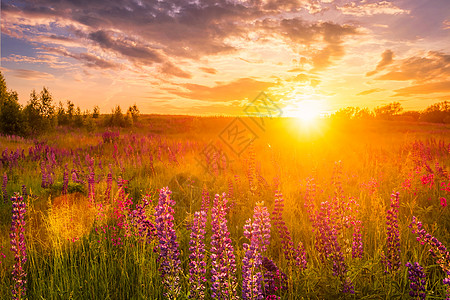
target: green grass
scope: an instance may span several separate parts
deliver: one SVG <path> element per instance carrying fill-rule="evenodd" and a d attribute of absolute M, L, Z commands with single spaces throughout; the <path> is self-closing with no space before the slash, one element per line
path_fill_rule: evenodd
<path fill-rule="evenodd" d="M 6 172 L 9 179 L 7 187 L 8 196 L 19 191 L 24 183 L 32 194 L 28 199 L 27 224 L 27 299 L 163 299 L 164 288 L 158 271 L 157 252 L 152 251 L 157 242 L 144 243 L 134 235 L 127 237 L 124 230 L 99 230 L 103 225 L 115 226 L 112 212 L 119 194 L 116 181 L 119 177 L 128 180 L 126 192 L 134 204 L 140 203 L 144 195 L 149 194 L 155 207 L 158 197 L 158 189 L 168 185 L 177 203 L 175 207 L 175 221 L 183 270 L 180 280 L 182 287 L 180 299 L 188 298 L 189 289 L 189 224 L 195 211 L 200 208 L 202 187 L 207 186 L 212 200 L 215 193 L 229 192 L 229 180 L 233 185 L 233 205 L 228 216 L 228 226 L 234 246 L 237 264 L 237 277 L 241 283 L 243 249 L 243 224 L 252 216 L 255 203 L 263 201 L 271 213 L 274 203 L 274 178 L 278 177 L 284 198 L 284 219 L 295 244 L 302 241 L 307 251 L 308 268 L 301 272 L 289 265 L 283 255 L 278 234 L 272 229 L 271 244 L 266 253 L 289 277 L 289 289 L 280 293 L 283 299 L 408 299 L 409 285 L 405 263 L 417 261 L 423 266 L 427 275 L 428 299 L 445 299 L 444 273 L 429 254 L 426 247 L 419 244 L 408 227 L 414 214 L 425 224 L 426 230 L 450 247 L 450 208 L 440 206 L 439 198 L 450 196 L 439 184 L 450 179 L 435 175 L 435 185 L 430 188 L 419 181 L 426 168 L 416 162 L 419 154 L 428 153 L 427 164 L 435 171 L 436 163 L 450 173 L 450 153 L 438 145 L 440 141 L 449 146 L 449 126 L 385 122 L 327 124 L 319 134 L 304 134 L 287 121 L 269 122 L 265 132 L 260 132 L 253 146 L 256 158 L 253 162 L 249 147 L 240 157 L 233 155 L 222 142 L 218 144 L 232 159 L 227 167 L 214 177 L 198 163 L 205 162 L 201 152 L 209 142 L 217 142 L 219 134 L 231 119 L 221 118 L 193 118 L 150 116 L 132 132 L 122 130 L 116 144 L 102 144 L 101 131 L 74 133 L 69 131 L 49 133 L 38 138 L 58 150 L 53 173 L 54 185 L 42 189 L 40 161 L 20 160 L 18 166 L 10 167 L 5 164 L 0 168 L 1 175 Z M 352 259 L 346 247 L 351 246 L 351 228 L 345 230 L 339 240 L 348 269 L 347 276 L 355 287 L 355 295 L 342 295 L 339 278 L 332 276 L 332 262 L 322 260 L 315 247 L 316 234 L 304 206 L 307 177 L 313 177 L 317 185 L 315 205 L 332 200 L 336 187 L 333 183 L 336 161 L 341 161 L 344 197 L 353 197 L 359 205 L 358 217 L 362 222 L 364 253 L 363 259 Z M 64 167 L 67 163 L 69 171 L 80 167 L 73 163 L 79 159 L 83 172 L 88 175 L 90 171 L 85 161 L 87 153 L 94 160 L 96 202 L 107 207 L 109 219 L 93 223 L 95 211 L 87 202 L 87 184 L 70 183 L 73 200 L 65 210 L 61 195 Z M 385 274 L 381 260 L 386 238 L 385 214 L 392 191 L 400 192 L 399 218 L 401 241 L 401 267 L 397 272 Z M 9 248 L 9 230 L 11 222 L 11 205 L 0 203 L 0 249 L 5 255 L 0 266 L 0 295 L 11 295 L 13 256 Z M 1 152 L 6 147 L 10 150 L 25 149 L 25 154 L 33 144 L 30 140 L 10 141 L 0 136 Z M 111 199 L 103 199 L 110 165 L 114 182 Z M 207 256 L 210 246 L 211 228 L 209 216 L 206 230 Z M 415 141 L 421 141 L 425 147 L 423 153 L 412 147 Z M 58 235 L 72 235 L 79 239 L 65 242 Z M 373 194 L 366 185 L 371 182 L 378 183 Z M 405 181 L 412 176 L 411 189 L 404 189 Z M 123 244 L 117 245 L 110 240 L 119 236 Z M 171 161 L 168 148 L 176 155 L 177 162 Z M 207 296 L 211 286 L 208 270 Z M 253 180 L 251 189 L 248 176 Z"/>

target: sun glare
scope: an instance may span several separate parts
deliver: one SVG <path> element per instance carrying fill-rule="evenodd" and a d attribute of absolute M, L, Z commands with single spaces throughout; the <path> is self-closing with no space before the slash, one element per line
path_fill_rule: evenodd
<path fill-rule="evenodd" d="M 293 117 L 297 118 L 300 122 L 305 124 L 310 125 L 316 122 L 323 113 L 323 109 L 324 109 L 322 101 L 314 100 L 304 100 L 297 103 L 296 108 L 291 111 L 290 114 Z"/>

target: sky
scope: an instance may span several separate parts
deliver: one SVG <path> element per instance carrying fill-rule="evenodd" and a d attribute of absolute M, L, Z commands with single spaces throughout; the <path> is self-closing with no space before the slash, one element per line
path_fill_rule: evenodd
<path fill-rule="evenodd" d="M 84 110 L 99 105 L 101 113 L 108 113 L 118 104 L 124 109 L 135 103 L 143 114 L 241 115 L 262 91 L 278 106 L 285 116 L 294 116 L 306 106 L 314 106 L 325 114 L 350 106 L 373 108 L 399 101 L 405 110 L 422 110 L 432 104 L 450 99 L 450 0 L 353 1 L 335 0 L 172 0 L 165 1 L 143 0 L 66 0 L 14 1 L 2 0 L 1 5 L 1 70 L 9 88 L 18 92 L 20 104 L 26 104 L 33 89 L 39 92 L 44 86 L 48 88 L 56 102 L 70 100 Z"/>

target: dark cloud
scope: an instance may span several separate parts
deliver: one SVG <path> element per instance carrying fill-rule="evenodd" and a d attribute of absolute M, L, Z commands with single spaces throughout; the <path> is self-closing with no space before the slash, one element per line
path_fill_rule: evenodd
<path fill-rule="evenodd" d="M 213 87 L 195 84 L 186 84 L 181 85 L 189 91 L 183 92 L 175 90 L 171 90 L 172 93 L 186 98 L 209 101 L 226 102 L 237 100 L 241 100 L 246 98 L 251 99 L 266 89 L 275 85 L 276 83 L 260 81 L 249 78 L 240 78 L 240 79 L 227 83 L 221 83 L 217 84 Z"/>
<path fill-rule="evenodd" d="M 119 64 L 106 60 L 95 55 L 90 53 L 72 53 L 63 48 L 42 47 L 42 49 L 50 53 L 72 58 L 82 62 L 85 66 L 103 69 L 119 69 Z"/>
<path fill-rule="evenodd" d="M 115 38 L 113 35 L 101 30 L 89 34 L 89 38 L 99 44 L 102 48 L 112 50 L 116 52 L 133 61 L 137 61 L 137 62 L 150 65 L 154 63 L 158 63 L 162 62 L 161 56 L 154 50 L 140 44 L 138 44 L 134 41 L 119 37 Z"/>
<path fill-rule="evenodd" d="M 390 50 L 386 50 L 382 53 L 382 57 L 380 61 L 377 65 L 375 70 L 372 71 L 367 73 L 366 76 L 371 76 L 383 70 L 387 65 L 392 64 L 393 60 L 394 53 Z"/>
<path fill-rule="evenodd" d="M 281 33 L 291 44 L 296 49 L 297 44 L 308 45 L 319 42 L 325 42 L 326 46 L 321 49 L 313 51 L 311 59 L 314 67 L 313 71 L 323 70 L 332 64 L 334 60 L 341 58 L 345 53 L 343 43 L 345 37 L 359 34 L 356 27 L 347 25 L 341 25 L 329 22 L 315 23 L 310 23 L 298 18 L 291 19 L 283 19 L 279 24 Z M 276 32 L 278 26 L 275 21 L 266 21 L 261 23 L 261 26 L 267 30 Z"/>

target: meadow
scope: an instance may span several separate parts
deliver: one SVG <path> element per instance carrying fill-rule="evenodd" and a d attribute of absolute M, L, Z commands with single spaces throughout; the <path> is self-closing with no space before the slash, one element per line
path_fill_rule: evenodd
<path fill-rule="evenodd" d="M 447 203 L 450 199 L 450 125 L 370 120 L 340 122 L 326 119 L 314 126 L 302 124 L 293 119 L 266 119 L 259 123 L 250 118 L 159 116 L 142 116 L 139 124 L 125 129 L 95 127 L 89 130 L 64 127 L 33 138 L 0 136 L 0 171 L 2 186 L 0 206 L 0 294 L 2 299 L 349 299 L 443 299 L 450 298 L 450 256 L 446 247 L 450 245 L 450 215 Z"/>

